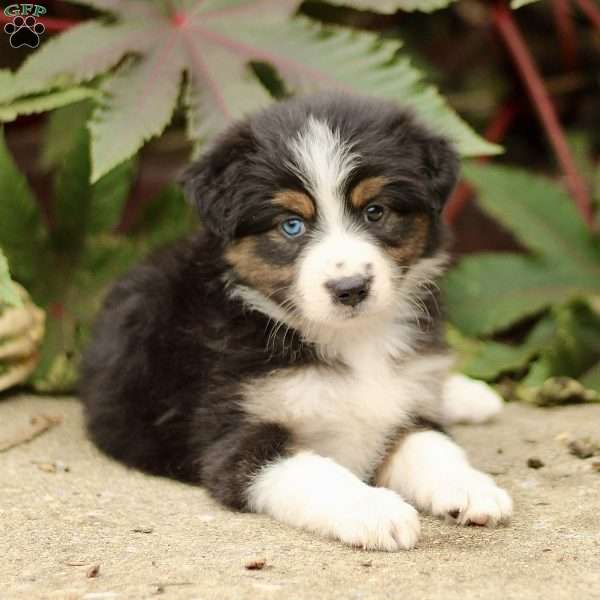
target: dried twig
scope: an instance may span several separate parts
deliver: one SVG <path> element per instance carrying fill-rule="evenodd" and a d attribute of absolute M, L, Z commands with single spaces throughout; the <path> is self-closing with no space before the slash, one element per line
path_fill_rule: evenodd
<path fill-rule="evenodd" d="M 17 433 L 14 437 L 4 440 L 0 440 L 0 452 L 4 452 L 20 445 L 28 443 L 39 436 L 62 422 L 62 419 L 59 417 L 43 415 L 39 415 L 31 418 L 30 423 L 30 428 L 26 430 Z"/>

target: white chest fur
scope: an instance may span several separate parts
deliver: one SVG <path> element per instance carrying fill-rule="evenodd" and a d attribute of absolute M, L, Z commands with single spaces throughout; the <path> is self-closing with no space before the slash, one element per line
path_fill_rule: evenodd
<path fill-rule="evenodd" d="M 371 339 L 354 344 L 342 353 L 347 369 L 338 369 L 322 366 L 314 366 L 278 371 L 247 386 L 244 395 L 244 409 L 260 420 L 281 424 L 292 431 L 297 445 L 333 459 L 363 479 L 369 478 L 383 457 L 388 439 L 401 426 L 409 423 L 411 416 L 416 413 L 430 416 L 436 412 L 441 386 L 448 364 L 448 357 L 439 355 L 413 358 L 399 363 L 392 360 L 384 342 Z"/>

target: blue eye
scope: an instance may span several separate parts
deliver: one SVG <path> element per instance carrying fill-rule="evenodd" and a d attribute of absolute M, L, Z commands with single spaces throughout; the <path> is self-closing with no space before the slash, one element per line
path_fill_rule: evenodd
<path fill-rule="evenodd" d="M 295 238 L 300 236 L 304 234 L 306 230 L 305 224 L 302 219 L 295 217 L 284 220 L 281 225 L 281 228 L 285 235 L 290 238 Z"/>

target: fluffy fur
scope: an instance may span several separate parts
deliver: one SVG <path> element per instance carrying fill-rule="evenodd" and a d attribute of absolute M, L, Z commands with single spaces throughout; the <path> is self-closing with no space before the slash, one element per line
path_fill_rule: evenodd
<path fill-rule="evenodd" d="M 435 281 L 447 261 L 440 211 L 456 180 L 458 159 L 446 140 L 429 132 L 409 114 L 388 103 L 336 95 L 318 95 L 281 103 L 232 127 L 185 176 L 186 191 L 199 210 L 204 228 L 195 236 L 153 257 L 118 282 L 107 298 L 85 358 L 81 388 L 90 434 L 101 450 L 133 467 L 202 485 L 228 507 L 266 513 L 286 523 L 367 548 L 394 550 L 415 546 L 420 526 L 415 508 L 460 522 L 492 525 L 507 520 L 511 511 L 510 498 L 487 477 L 472 468 L 459 448 L 443 432 L 444 418 L 482 420 L 499 409 L 488 394 L 486 403 L 473 402 L 482 390 L 465 378 L 446 378 L 451 361 L 442 342 L 440 309 Z"/>

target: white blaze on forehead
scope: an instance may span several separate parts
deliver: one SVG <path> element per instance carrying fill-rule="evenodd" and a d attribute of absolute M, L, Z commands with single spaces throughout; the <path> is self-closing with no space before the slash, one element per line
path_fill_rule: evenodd
<path fill-rule="evenodd" d="M 316 200 L 322 220 L 330 225 L 341 222 L 341 218 L 343 214 L 343 197 L 341 192 L 345 181 L 358 162 L 359 155 L 354 153 L 350 144 L 341 139 L 339 131 L 332 129 L 327 122 L 318 119 L 311 115 L 308 119 L 306 126 L 289 145 L 294 157 L 294 161 L 290 166 L 302 180 Z"/>

